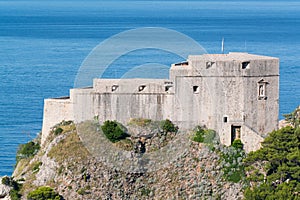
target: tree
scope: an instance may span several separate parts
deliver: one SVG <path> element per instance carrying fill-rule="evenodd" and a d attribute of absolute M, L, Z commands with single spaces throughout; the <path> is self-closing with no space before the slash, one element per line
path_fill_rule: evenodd
<path fill-rule="evenodd" d="M 39 144 L 32 141 L 28 142 L 29 143 L 19 145 L 18 151 L 17 152 L 16 157 L 17 163 L 20 159 L 32 157 L 33 156 L 39 151 L 40 147 L 40 145 Z"/>
<path fill-rule="evenodd" d="M 300 148 L 300 128 L 295 128 L 288 126 L 279 130 L 271 132 L 268 137 L 266 137 L 262 144 L 262 148 L 255 152 L 250 153 L 245 160 L 245 164 L 248 170 L 248 178 L 253 186 L 246 189 L 245 192 L 245 199 L 300 199 Z M 265 176 L 264 180 L 261 180 L 260 175 L 262 175 L 262 171 L 264 171 Z M 260 167 L 258 163 L 264 163 Z"/>

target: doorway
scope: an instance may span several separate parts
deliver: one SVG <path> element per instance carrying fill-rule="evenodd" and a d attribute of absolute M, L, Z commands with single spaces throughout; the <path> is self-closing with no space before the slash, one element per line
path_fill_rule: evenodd
<path fill-rule="evenodd" d="M 236 126 L 232 125 L 231 128 L 231 145 L 235 139 L 240 139 L 241 133 L 241 126 Z"/>

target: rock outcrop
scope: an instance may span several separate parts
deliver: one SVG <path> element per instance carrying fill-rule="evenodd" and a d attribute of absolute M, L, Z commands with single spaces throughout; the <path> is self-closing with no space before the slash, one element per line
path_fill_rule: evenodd
<path fill-rule="evenodd" d="M 83 141 L 82 137 L 88 137 L 87 134 L 79 134 L 73 124 L 60 127 L 65 131 L 56 136 L 53 131 L 49 136 L 45 144 L 35 156 L 27 162 L 26 168 L 18 166 L 14 174 L 16 179 L 25 179 L 24 186 L 22 192 L 24 200 L 29 192 L 39 186 L 49 186 L 53 188 L 66 199 L 180 199 L 242 199 L 242 183 L 233 183 L 224 180 L 222 169 L 222 163 L 220 163 L 220 155 L 216 152 L 221 149 L 208 148 L 205 144 L 197 143 L 190 140 L 184 144 L 185 150 L 179 154 L 167 154 L 174 159 L 168 159 L 165 164 L 155 168 L 155 160 L 149 157 L 151 165 L 143 165 L 147 151 L 153 152 L 158 151 L 176 139 L 177 135 L 173 133 L 162 134 L 159 130 L 154 130 L 144 141 L 146 149 L 146 153 L 124 150 L 121 145 L 120 151 L 127 151 L 129 157 L 124 158 L 124 166 L 120 167 L 109 162 L 109 159 L 103 159 L 87 150 L 92 147 L 87 148 Z M 140 162 L 140 166 L 147 166 L 142 170 L 137 172 L 127 167 L 125 159 Z M 135 126 L 128 129 L 135 132 L 132 142 L 133 146 L 140 136 L 144 138 L 147 133 L 142 131 L 142 135 L 138 134 L 140 128 Z M 118 146 L 107 141 L 107 145 L 114 147 Z M 105 145 L 102 140 L 100 145 Z M 171 150 L 174 146 L 169 147 Z M 22 165 L 21 161 L 18 165 Z"/>
<path fill-rule="evenodd" d="M 2 179 L 0 176 L 0 200 L 10 200 L 9 194 L 10 190 L 10 187 L 3 184 L 2 183 Z"/>

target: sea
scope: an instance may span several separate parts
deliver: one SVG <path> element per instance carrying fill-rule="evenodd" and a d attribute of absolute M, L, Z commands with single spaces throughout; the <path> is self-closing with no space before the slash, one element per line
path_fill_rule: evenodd
<path fill-rule="evenodd" d="M 83 62 L 92 50 L 100 43 L 113 36 L 122 32 L 145 27 L 156 27 L 173 30 L 188 36 L 200 44 L 209 53 L 221 53 L 221 42 L 224 37 L 224 53 L 238 51 L 271 56 L 280 58 L 280 120 L 283 114 L 292 112 L 300 103 L 300 1 L 266 0 L 247 0 L 243 1 L 231 0 L 201 0 L 185 1 L 181 0 L 163 1 L 140 0 L 132 1 L 104 1 L 30 0 L 0 0 L 0 176 L 12 174 L 15 163 L 15 155 L 19 144 L 25 143 L 35 138 L 41 130 L 43 113 L 43 102 L 45 98 L 67 96 L 70 88 L 74 87 L 74 81 Z M 173 53 L 156 49 L 147 48 L 131 52 L 112 63 L 109 71 L 105 72 L 104 77 L 119 78 L 125 71 L 133 66 L 154 63 L 169 67 L 171 63 L 179 62 L 184 59 Z M 163 77 L 168 75 L 162 72 Z M 119 48 L 115 46 L 112 50 Z"/>

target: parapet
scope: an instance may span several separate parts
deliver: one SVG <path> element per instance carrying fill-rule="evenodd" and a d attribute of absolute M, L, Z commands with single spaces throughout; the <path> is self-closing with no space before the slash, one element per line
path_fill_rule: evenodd
<path fill-rule="evenodd" d="M 210 77 L 208 76 L 217 77 L 229 77 L 236 76 L 234 77 L 242 76 L 240 77 L 255 76 L 279 76 L 279 58 L 251 54 L 245 53 L 229 53 L 227 54 L 214 54 L 192 55 L 188 57 L 187 61 L 180 63 L 173 64 L 170 71 L 170 79 L 174 80 L 176 76 L 195 76 Z"/>
<path fill-rule="evenodd" d="M 172 91 L 173 84 L 170 80 L 164 79 L 94 79 L 93 84 L 93 86 L 94 92 L 99 93 L 125 94 L 134 94 L 132 93 L 141 94 L 154 94 L 161 93 L 161 94 Z"/>

